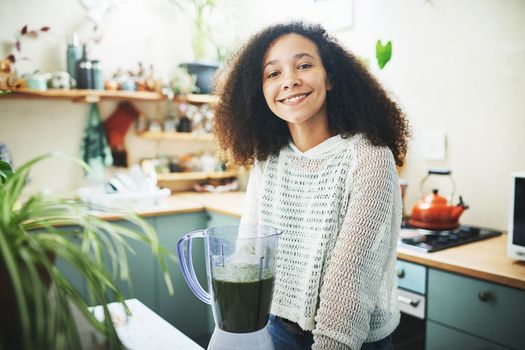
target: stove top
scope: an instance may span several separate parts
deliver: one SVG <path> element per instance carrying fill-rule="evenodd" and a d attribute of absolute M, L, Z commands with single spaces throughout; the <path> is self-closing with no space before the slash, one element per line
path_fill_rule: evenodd
<path fill-rule="evenodd" d="M 414 228 L 404 222 L 400 232 L 400 239 L 397 246 L 421 252 L 433 252 L 493 237 L 501 235 L 502 231 L 466 225 L 461 225 L 458 229 L 452 230 L 437 231 Z"/>

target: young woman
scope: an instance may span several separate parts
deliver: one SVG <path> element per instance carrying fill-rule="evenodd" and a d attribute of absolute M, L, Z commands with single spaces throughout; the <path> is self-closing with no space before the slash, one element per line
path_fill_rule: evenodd
<path fill-rule="evenodd" d="M 299 349 L 331 350 L 338 349 L 390 349 L 392 345 L 390 336 L 399 322 L 395 274 L 396 247 L 401 221 L 401 196 L 395 164 L 401 165 L 406 150 L 409 133 L 407 120 L 396 104 L 355 56 L 344 49 L 319 26 L 300 23 L 291 23 L 272 26 L 255 35 L 242 47 L 229 64 L 224 83 L 219 90 L 220 101 L 215 110 L 215 133 L 221 145 L 238 164 L 254 164 L 247 190 L 247 204 L 241 222 L 265 224 L 284 230 L 279 242 L 277 270 L 269 327 L 276 349 L 290 350 Z"/>

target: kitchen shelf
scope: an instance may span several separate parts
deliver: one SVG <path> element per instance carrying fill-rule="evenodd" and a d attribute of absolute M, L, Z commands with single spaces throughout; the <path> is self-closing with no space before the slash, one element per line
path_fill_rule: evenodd
<path fill-rule="evenodd" d="M 159 140 L 178 140 L 199 141 L 213 141 L 215 137 L 211 134 L 196 134 L 189 132 L 150 132 L 146 131 L 148 132 L 143 132 L 138 134 L 139 137 L 148 139 Z"/>
<path fill-rule="evenodd" d="M 2 99 L 9 98 L 32 99 L 60 99 L 71 100 L 75 102 L 82 102 L 95 103 L 101 100 L 123 100 L 146 101 L 158 101 L 165 100 L 165 96 L 158 92 L 142 91 L 124 91 L 80 89 L 49 89 L 44 91 L 27 89 L 12 90 L 12 93 L 0 96 Z M 186 95 L 178 95 L 174 97 L 174 101 L 199 104 L 210 103 L 214 103 L 218 101 L 218 97 L 213 95 L 197 94 L 188 94 Z"/>
<path fill-rule="evenodd" d="M 216 171 L 214 172 L 186 172 L 174 173 L 158 174 L 157 177 L 158 181 L 187 181 L 200 180 L 221 179 L 233 177 L 237 176 L 237 171 Z"/>
<path fill-rule="evenodd" d="M 19 90 L 14 90 L 11 94 L 5 95 L 1 98 L 13 98 L 36 99 L 69 99 L 75 102 L 87 102 L 92 103 L 97 102 L 103 99 L 131 100 L 146 101 L 158 101 L 162 100 L 162 95 L 156 92 L 140 91 L 117 91 L 101 90 L 79 89 L 72 89 L 68 90 L 62 89 L 50 89 L 42 91 L 26 89 L 21 89 Z"/>
<path fill-rule="evenodd" d="M 177 102 L 184 102 L 196 104 L 211 104 L 216 103 L 219 101 L 218 96 L 214 95 L 204 94 L 188 94 L 184 95 L 176 95 L 173 99 Z"/>

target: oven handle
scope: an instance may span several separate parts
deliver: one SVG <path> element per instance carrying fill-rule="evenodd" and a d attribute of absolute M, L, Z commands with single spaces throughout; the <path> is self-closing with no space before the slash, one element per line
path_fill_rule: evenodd
<path fill-rule="evenodd" d="M 398 296 L 398 301 L 402 303 L 407 304 L 411 306 L 416 307 L 419 305 L 420 301 L 421 300 L 416 299 L 414 300 L 405 296 L 399 295 Z"/>

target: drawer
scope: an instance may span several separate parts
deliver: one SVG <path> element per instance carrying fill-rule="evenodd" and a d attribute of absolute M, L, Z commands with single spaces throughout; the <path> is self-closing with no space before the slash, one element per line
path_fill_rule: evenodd
<path fill-rule="evenodd" d="M 398 295 L 399 307 L 400 311 L 406 314 L 416 317 L 420 319 L 425 319 L 425 297 L 419 294 L 413 293 L 402 289 L 398 289 Z"/>
<path fill-rule="evenodd" d="M 424 266 L 416 264 L 401 260 L 397 260 L 396 265 L 397 281 L 399 287 L 407 290 L 421 294 L 426 294 L 426 288 L 427 268 Z"/>
<path fill-rule="evenodd" d="M 427 318 L 457 329 L 515 349 L 524 349 L 525 335 L 523 328 L 525 324 L 525 291 L 523 291 L 500 285 L 433 269 L 429 269 L 429 277 L 427 303 Z"/>
<path fill-rule="evenodd" d="M 429 321 L 426 327 L 426 343 L 425 350 L 465 350 L 467 349 L 472 350 L 504 350 L 509 349 L 480 338 L 437 324 L 433 322 Z"/>

